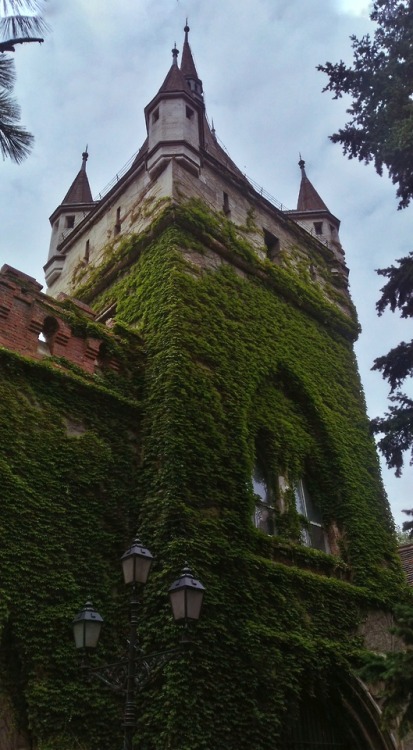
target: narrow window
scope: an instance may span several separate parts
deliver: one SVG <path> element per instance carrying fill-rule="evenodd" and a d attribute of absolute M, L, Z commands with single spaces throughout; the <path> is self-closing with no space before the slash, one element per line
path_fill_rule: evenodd
<path fill-rule="evenodd" d="M 274 518 L 274 496 L 269 482 L 265 475 L 265 468 L 257 458 L 254 468 L 252 479 L 253 491 L 255 499 L 255 505 L 253 521 L 255 527 L 266 534 L 270 535 L 274 535 L 275 531 Z"/>
<path fill-rule="evenodd" d="M 84 260 L 86 264 L 89 263 L 90 253 L 90 242 L 88 238 L 85 245 Z"/>
<path fill-rule="evenodd" d="M 229 197 L 227 193 L 225 192 L 223 192 L 223 212 L 227 215 L 231 214 L 230 213 L 230 208 Z"/>
<path fill-rule="evenodd" d="M 44 355 L 49 355 L 53 353 L 53 346 L 56 334 L 57 334 L 59 327 L 58 323 L 56 319 L 50 316 L 47 316 L 44 321 L 43 326 L 38 338 L 38 353 Z"/>
<path fill-rule="evenodd" d="M 71 229 L 74 227 L 75 221 L 75 216 L 73 215 L 67 215 L 65 219 L 65 228 Z"/>
<path fill-rule="evenodd" d="M 158 121 L 159 117 L 159 108 L 158 108 L 153 112 L 152 117 L 152 123 L 156 123 Z"/>
<path fill-rule="evenodd" d="M 316 235 L 322 235 L 323 233 L 323 222 L 314 222 L 314 230 Z"/>
<path fill-rule="evenodd" d="M 306 521 L 306 525 L 302 530 L 302 540 L 305 545 L 325 552 L 329 552 L 329 548 L 327 538 L 323 526 L 321 513 L 311 497 L 303 481 L 301 480 L 294 486 L 294 491 L 297 511 Z"/>
<path fill-rule="evenodd" d="M 279 253 L 280 246 L 280 242 L 278 238 L 270 232 L 264 228 L 263 230 L 264 234 L 264 241 L 266 248 L 266 255 L 269 260 L 274 261 Z"/>
<path fill-rule="evenodd" d="M 188 119 L 192 119 L 194 114 L 194 112 L 190 107 L 186 106 L 186 116 Z"/>
<path fill-rule="evenodd" d="M 118 207 L 116 213 L 116 221 L 114 229 L 114 233 L 117 234 L 119 234 L 121 230 L 121 226 L 122 222 L 120 215 L 121 211 L 121 209 L 122 208 Z"/>

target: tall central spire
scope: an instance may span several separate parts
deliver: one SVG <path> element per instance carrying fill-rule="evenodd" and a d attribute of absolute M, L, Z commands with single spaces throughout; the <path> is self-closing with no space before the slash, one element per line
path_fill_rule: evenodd
<path fill-rule="evenodd" d="M 184 29 L 185 35 L 182 55 L 181 64 L 181 70 L 189 86 L 193 95 L 201 100 L 203 99 L 203 94 L 202 81 L 199 79 L 188 40 L 188 34 L 190 30 L 187 19 Z"/>

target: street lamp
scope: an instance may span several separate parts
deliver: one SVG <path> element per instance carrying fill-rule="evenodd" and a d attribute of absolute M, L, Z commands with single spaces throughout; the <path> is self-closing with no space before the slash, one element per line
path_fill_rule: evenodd
<path fill-rule="evenodd" d="M 121 660 L 116 663 L 89 669 L 91 673 L 117 692 L 125 696 L 123 723 L 124 733 L 124 750 L 132 750 L 133 737 L 136 730 L 136 692 L 148 682 L 154 670 L 158 669 L 180 653 L 181 649 L 177 648 L 145 655 L 137 647 L 138 604 L 137 586 L 146 584 L 154 557 L 148 549 L 144 547 L 139 539 L 135 538 L 131 546 L 122 556 L 121 561 L 125 585 L 131 586 L 130 611 L 130 628 L 127 652 Z M 180 577 L 170 586 L 169 594 L 174 620 L 187 628 L 189 624 L 199 619 L 205 590 L 203 585 L 195 578 L 186 563 Z M 89 600 L 74 619 L 72 624 L 76 648 L 86 655 L 97 647 L 103 620 Z M 186 629 L 181 642 L 187 642 Z"/>

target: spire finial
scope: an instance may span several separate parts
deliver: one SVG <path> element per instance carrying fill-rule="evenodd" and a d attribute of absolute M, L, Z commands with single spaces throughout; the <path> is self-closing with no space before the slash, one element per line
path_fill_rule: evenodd
<path fill-rule="evenodd" d="M 185 36 L 185 41 L 188 42 L 188 33 L 190 30 L 190 28 L 188 24 L 188 18 L 186 18 L 186 24 L 184 28 Z"/>
<path fill-rule="evenodd" d="M 299 153 L 299 161 L 298 163 L 301 170 L 304 171 L 305 166 L 305 162 L 302 158 L 301 153 Z"/>
<path fill-rule="evenodd" d="M 214 125 L 214 122 L 212 118 L 212 123 L 211 132 L 214 138 L 215 140 L 216 138 L 216 133 Z"/>
<path fill-rule="evenodd" d="M 88 146 L 87 144 L 85 150 L 82 154 L 82 163 L 81 168 L 84 172 L 86 169 L 86 164 L 88 157 Z"/>
<path fill-rule="evenodd" d="M 173 63 L 175 65 L 177 65 L 177 60 L 179 53 L 179 51 L 176 46 L 176 40 L 174 43 L 174 48 L 172 49 Z"/>

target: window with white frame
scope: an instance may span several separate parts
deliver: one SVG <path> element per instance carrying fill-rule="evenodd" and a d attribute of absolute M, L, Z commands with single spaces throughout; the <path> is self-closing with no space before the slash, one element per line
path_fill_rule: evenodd
<path fill-rule="evenodd" d="M 329 553 L 329 547 L 327 537 L 322 522 L 321 512 L 311 497 L 303 481 L 299 480 L 294 486 L 294 490 L 297 512 L 306 520 L 306 524 L 302 530 L 302 541 L 305 545 Z"/>
<path fill-rule="evenodd" d="M 274 511 L 274 494 L 266 476 L 265 469 L 261 461 L 257 460 L 255 464 L 252 479 L 253 490 L 255 498 L 255 507 L 254 511 L 253 522 L 256 528 L 269 535 L 275 534 Z"/>

